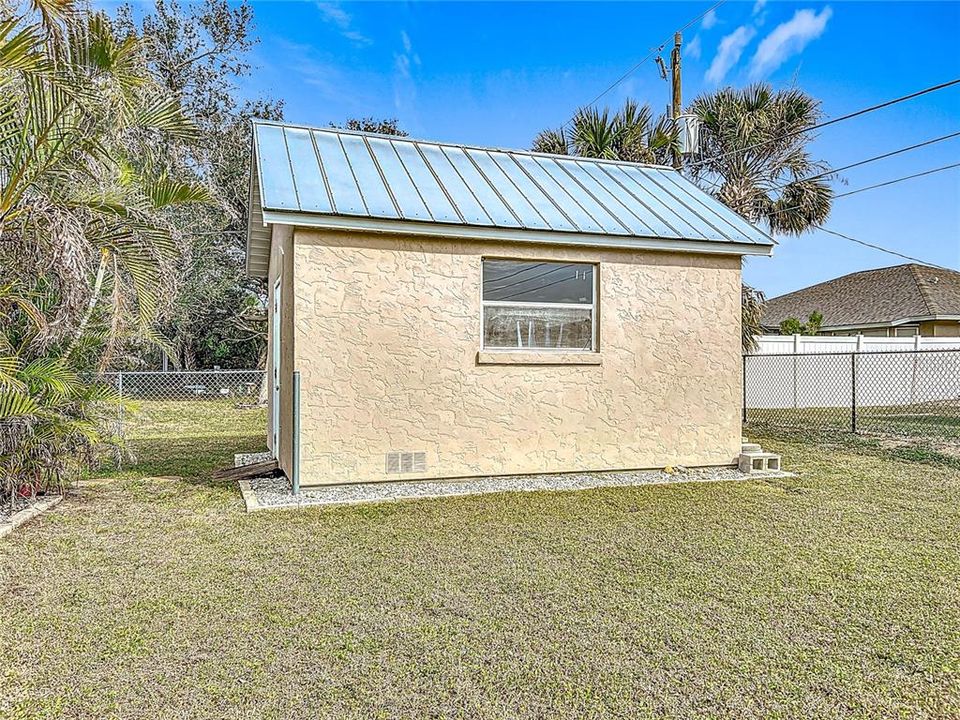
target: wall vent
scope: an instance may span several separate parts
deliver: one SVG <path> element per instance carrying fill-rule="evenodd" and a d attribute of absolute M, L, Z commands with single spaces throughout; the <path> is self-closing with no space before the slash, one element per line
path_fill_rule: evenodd
<path fill-rule="evenodd" d="M 385 454 L 385 474 L 425 473 L 427 469 L 425 452 L 390 452 Z"/>
<path fill-rule="evenodd" d="M 422 473 L 426 472 L 426 456 L 425 452 L 415 452 L 413 455 L 413 472 L 418 473 Z"/>
<path fill-rule="evenodd" d="M 392 452 L 385 455 L 385 472 L 388 474 L 396 474 L 400 472 L 400 453 Z"/>

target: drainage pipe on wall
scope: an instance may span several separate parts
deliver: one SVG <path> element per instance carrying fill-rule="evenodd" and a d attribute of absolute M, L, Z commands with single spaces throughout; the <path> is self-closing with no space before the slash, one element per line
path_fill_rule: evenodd
<path fill-rule="evenodd" d="M 299 371 L 294 371 L 293 376 L 293 407 L 292 430 L 292 475 L 291 480 L 292 490 L 294 494 L 299 494 L 300 488 L 300 447 L 301 443 L 300 432 L 300 399 L 301 379 Z"/>

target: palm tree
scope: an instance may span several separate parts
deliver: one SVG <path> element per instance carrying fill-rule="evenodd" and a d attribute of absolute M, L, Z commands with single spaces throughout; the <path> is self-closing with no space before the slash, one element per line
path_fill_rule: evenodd
<path fill-rule="evenodd" d="M 824 178 L 805 179 L 828 170 L 824 163 L 813 160 L 807 149 L 810 128 L 821 118 L 819 102 L 796 88 L 774 91 L 767 84 L 757 84 L 741 89 L 725 88 L 698 97 L 690 107 L 701 123 L 699 153 L 686 163 L 690 177 L 727 206 L 751 220 L 766 226 L 774 234 L 798 235 L 825 221 L 831 210 L 832 192 Z M 755 350 L 754 336 L 762 333 L 760 323 L 764 300 L 762 293 L 744 285 L 741 322 L 744 352 Z"/>
<path fill-rule="evenodd" d="M 142 47 L 136 38 L 117 39 L 105 15 L 77 12 L 68 0 L 37 1 L 39 19 L 32 22 L 30 16 L 0 21 L 0 173 L 0 235 L 9 254 L 0 257 L 11 275 L 18 268 L 20 277 L 46 276 L 61 289 L 56 321 L 49 324 L 52 334 L 40 342 L 82 338 L 106 286 L 114 288 L 112 313 L 116 316 L 129 307 L 144 334 L 149 336 L 161 294 L 164 265 L 177 251 L 174 234 L 163 212 L 173 205 L 207 200 L 206 190 L 186 180 L 169 176 L 155 149 L 159 144 L 195 138 L 195 126 L 183 115 L 178 101 L 144 70 Z M 112 318 L 110 338 L 114 338 L 123 324 Z"/>
<path fill-rule="evenodd" d="M 763 292 L 745 284 L 741 285 L 741 331 L 742 351 L 745 353 L 756 352 L 758 345 L 755 337 L 763 333 L 761 324 L 764 305 L 766 300 Z"/>
<path fill-rule="evenodd" d="M 809 131 L 821 117 L 819 102 L 801 91 L 793 88 L 774 92 L 768 84 L 757 84 L 741 89 L 727 88 L 699 96 L 690 107 L 701 123 L 699 153 L 686 164 L 691 177 L 726 205 L 752 221 L 764 224 L 775 234 L 800 234 L 825 221 L 831 210 L 832 192 L 824 178 L 806 180 L 829 169 L 824 163 L 813 160 L 806 147 L 811 138 Z"/>
<path fill-rule="evenodd" d="M 90 460 L 94 448 L 105 442 L 116 443 L 111 422 L 121 401 L 112 386 L 84 379 L 77 366 L 77 354 L 58 356 L 32 356 L 30 349 L 39 333 L 44 330 L 45 320 L 40 307 L 43 298 L 14 285 L 0 286 L 0 505 L 8 498 L 12 507 L 15 492 L 34 493 L 41 490 L 61 489 L 65 481 L 77 475 Z"/>
<path fill-rule="evenodd" d="M 670 154 L 677 142 L 677 136 L 670 121 L 663 117 L 654 122 L 650 107 L 628 99 L 619 111 L 611 115 L 610 110 L 606 108 L 601 111 L 591 107 L 580 108 L 572 120 L 569 133 L 563 128 L 543 131 L 538 134 L 533 143 L 532 149 L 537 152 L 647 163 L 669 163 Z"/>
<path fill-rule="evenodd" d="M 165 283 L 179 240 L 168 218 L 171 209 L 184 203 L 206 201 L 208 192 L 170 162 L 171 149 L 196 137 L 195 125 L 184 115 L 179 102 L 146 67 L 142 42 L 135 37 L 119 38 L 104 14 L 76 8 L 71 0 L 34 0 L 22 17 L 0 20 L 0 365 L 0 487 L 8 491 L 17 486 L 57 485 L 91 460 L 93 448 L 112 437 L 110 424 L 116 399 L 112 389 L 84 378 L 106 365 L 119 337 L 131 327 L 138 336 L 161 342 L 153 329 Z"/>

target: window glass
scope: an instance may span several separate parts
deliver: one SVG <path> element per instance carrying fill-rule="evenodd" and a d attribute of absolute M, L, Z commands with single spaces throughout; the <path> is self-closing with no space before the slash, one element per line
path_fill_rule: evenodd
<path fill-rule="evenodd" d="M 524 262 L 504 260 L 485 260 L 483 264 L 483 301 L 593 304 L 594 266 L 590 264 L 546 262 Z"/>
<path fill-rule="evenodd" d="M 588 351 L 595 350 L 594 314 L 595 268 L 593 264 L 497 260 L 483 260 L 483 343 L 485 348 L 514 350 L 527 348 L 542 350 Z"/>

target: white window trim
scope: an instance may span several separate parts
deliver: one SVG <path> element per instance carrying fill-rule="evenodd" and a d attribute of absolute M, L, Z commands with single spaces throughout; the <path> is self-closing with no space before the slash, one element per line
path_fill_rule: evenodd
<path fill-rule="evenodd" d="M 599 263 L 584 262 L 580 264 L 593 266 L 592 303 L 545 303 L 483 300 L 483 283 L 481 283 L 480 350 L 485 353 L 528 353 L 532 354 L 551 353 L 565 354 L 576 353 L 586 354 L 599 352 L 597 313 L 600 267 Z M 557 308 L 566 309 L 591 309 L 591 347 L 587 349 L 559 347 L 547 348 L 517 346 L 505 347 L 498 346 L 488 347 L 485 342 L 486 310 L 487 306 L 494 307 Z M 519 262 L 536 262 L 536 260 L 522 258 L 483 257 L 481 261 L 481 280 L 483 263 L 489 260 L 507 260 Z M 562 260 L 543 260 L 543 262 L 566 262 Z"/>

